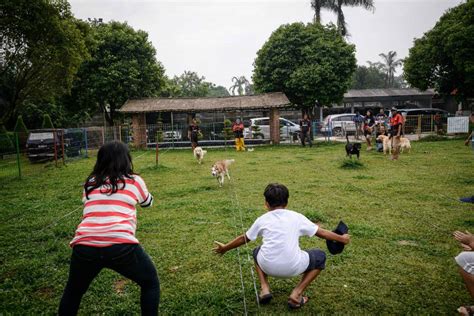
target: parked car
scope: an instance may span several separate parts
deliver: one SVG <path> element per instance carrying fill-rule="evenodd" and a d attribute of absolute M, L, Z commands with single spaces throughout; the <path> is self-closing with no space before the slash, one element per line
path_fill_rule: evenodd
<path fill-rule="evenodd" d="M 182 139 L 182 135 L 181 131 L 174 130 L 176 131 L 164 131 L 163 134 L 163 141 L 178 141 Z"/>
<path fill-rule="evenodd" d="M 57 159 L 58 158 L 62 157 L 62 153 L 61 138 L 64 131 L 60 129 L 42 129 L 40 130 L 35 130 L 30 132 L 27 141 L 26 145 L 27 151 L 27 156 L 31 162 L 37 162 L 44 161 L 53 160 L 55 156 L 55 150 Z M 65 151 L 67 146 L 66 141 L 65 142 Z"/>
<path fill-rule="evenodd" d="M 323 134 L 327 134 L 331 133 L 334 136 L 343 136 L 344 132 L 349 133 L 355 133 L 356 129 L 355 123 L 353 119 L 357 115 L 352 113 L 346 113 L 344 114 L 339 114 L 329 115 L 325 117 L 321 124 L 319 128 Z"/>
<path fill-rule="evenodd" d="M 250 119 L 250 126 L 244 129 L 244 138 L 251 138 L 254 131 L 253 126 L 258 126 L 260 130 L 256 138 L 266 139 L 270 139 L 270 132 L 269 117 L 262 117 L 258 118 L 254 118 Z M 280 117 L 280 136 L 283 140 L 291 137 L 295 135 L 299 136 L 300 130 L 300 126 L 297 124 L 287 119 Z M 252 133 L 250 132 L 252 128 Z"/>
<path fill-rule="evenodd" d="M 437 108 L 412 108 L 410 109 L 399 109 L 398 112 L 405 116 L 406 115 L 410 116 L 413 115 L 434 115 L 438 113 L 443 116 L 447 116 L 450 112 Z"/>

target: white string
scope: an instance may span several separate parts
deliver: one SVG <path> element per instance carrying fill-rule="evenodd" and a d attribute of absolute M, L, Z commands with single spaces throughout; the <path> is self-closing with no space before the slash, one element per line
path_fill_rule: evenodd
<path fill-rule="evenodd" d="M 242 234 L 244 234 L 245 236 L 245 231 L 243 223 L 243 217 L 241 205 L 236 193 L 236 191 L 232 182 L 231 183 L 231 188 L 234 195 L 233 201 L 235 202 L 236 206 L 239 211 L 240 217 L 240 221 Z M 250 268 L 255 294 L 258 309 L 259 308 L 260 308 L 259 302 L 259 298 L 254 270 L 254 265 L 252 264 Z M 245 246 L 247 250 L 247 261 L 249 262 L 253 262 L 253 261 L 250 257 L 249 251 L 250 252 L 251 251 L 247 241 L 246 235 L 245 238 L 244 236 Z M 235 220 L 235 216 L 234 214 L 234 218 Z"/>

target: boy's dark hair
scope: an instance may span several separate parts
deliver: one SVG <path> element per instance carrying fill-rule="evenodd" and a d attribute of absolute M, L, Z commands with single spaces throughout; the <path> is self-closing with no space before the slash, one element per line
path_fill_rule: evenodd
<path fill-rule="evenodd" d="M 264 194 L 266 202 L 268 203 L 270 207 L 284 206 L 288 204 L 289 192 L 286 186 L 283 185 L 278 183 L 270 183 L 265 189 Z"/>
<path fill-rule="evenodd" d="M 86 197 L 95 189 L 105 185 L 107 188 L 105 193 L 113 194 L 117 192 L 119 188 L 119 183 L 122 183 L 122 189 L 125 185 L 125 178 L 131 179 L 133 174 L 133 169 L 132 160 L 127 145 L 121 142 L 113 141 L 103 145 L 98 151 L 97 160 L 93 170 L 85 182 L 84 186 Z"/>

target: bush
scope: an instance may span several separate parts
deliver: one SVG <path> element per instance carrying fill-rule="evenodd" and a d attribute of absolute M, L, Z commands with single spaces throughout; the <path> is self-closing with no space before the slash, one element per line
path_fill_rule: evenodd
<path fill-rule="evenodd" d="M 21 148 L 24 148 L 26 144 L 28 136 L 28 130 L 23 120 L 22 115 L 19 115 L 16 122 L 14 129 L 14 132 L 18 133 L 18 136 L 19 144 Z"/>
<path fill-rule="evenodd" d="M 15 148 L 14 143 L 10 137 L 9 136 L 3 124 L 1 125 L 0 126 L 0 154 L 13 153 L 15 152 Z"/>
<path fill-rule="evenodd" d="M 54 128 L 51 118 L 49 114 L 45 114 L 43 117 L 42 128 Z"/>
<path fill-rule="evenodd" d="M 224 127 L 223 132 L 225 140 L 227 140 L 232 139 L 233 135 L 233 132 L 231 126 L 232 126 L 232 122 L 228 119 L 225 119 L 224 122 Z"/>

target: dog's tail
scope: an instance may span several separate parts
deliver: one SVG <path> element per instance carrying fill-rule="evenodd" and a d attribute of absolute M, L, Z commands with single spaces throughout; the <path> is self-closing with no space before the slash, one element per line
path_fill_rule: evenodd
<path fill-rule="evenodd" d="M 349 141 L 347 133 L 346 136 L 347 144 L 349 144 Z"/>
<path fill-rule="evenodd" d="M 227 162 L 226 163 L 230 165 L 230 164 L 235 162 L 235 159 L 229 159 L 225 161 Z"/>

